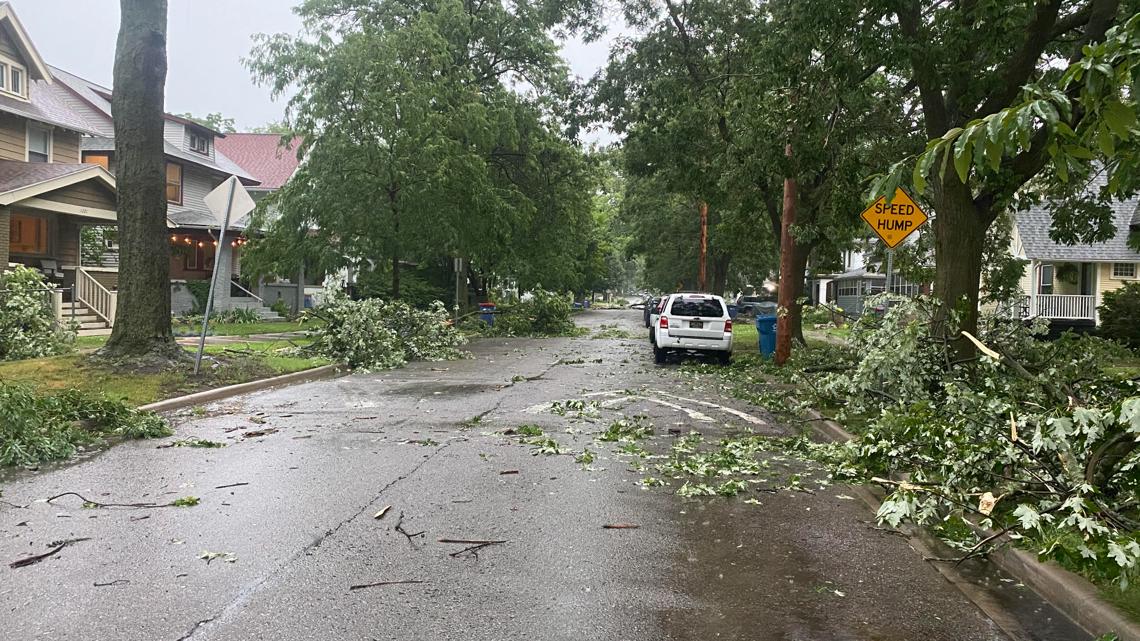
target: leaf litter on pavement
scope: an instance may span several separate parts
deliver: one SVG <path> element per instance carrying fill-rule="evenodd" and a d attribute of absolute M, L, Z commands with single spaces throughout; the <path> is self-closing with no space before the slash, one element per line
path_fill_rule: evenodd
<path fill-rule="evenodd" d="M 628 416 L 596 401 L 571 399 L 553 402 L 547 411 L 574 424 L 597 424 L 602 417 L 603 410 L 616 412 L 619 416 L 600 431 L 593 431 L 590 444 L 580 449 L 559 442 L 537 424 L 522 424 L 497 433 L 532 448 L 532 454 L 550 456 L 569 453 L 584 471 L 598 471 L 592 465 L 604 455 L 622 462 L 642 477 L 636 484 L 643 489 L 667 488 L 680 497 L 741 497 L 746 504 L 762 505 L 755 495 L 784 491 L 812 493 L 830 486 L 829 473 L 806 457 L 804 439 L 763 436 L 746 429 L 732 428 L 726 436 L 714 438 L 695 430 L 683 434 L 680 429 L 671 428 L 662 434 L 646 414 Z M 565 429 L 576 441 L 581 429 Z M 661 451 L 665 439 L 671 440 L 667 450 Z"/>

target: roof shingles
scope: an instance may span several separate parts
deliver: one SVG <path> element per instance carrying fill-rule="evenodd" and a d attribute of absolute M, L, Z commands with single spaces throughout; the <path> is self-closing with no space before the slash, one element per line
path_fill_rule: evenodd
<path fill-rule="evenodd" d="M 300 163 L 296 154 L 301 140 L 295 136 L 286 146 L 281 145 L 281 135 L 275 134 L 232 133 L 223 138 L 216 139 L 215 143 L 218 150 L 262 183 L 256 189 L 273 190 L 282 187 L 293 175 Z"/>
<path fill-rule="evenodd" d="M 1128 246 L 1130 227 L 1140 220 L 1140 196 L 1129 199 L 1113 201 L 1111 205 L 1115 236 L 1104 242 L 1089 244 L 1066 245 L 1055 242 L 1048 236 L 1052 223 L 1052 214 L 1046 205 L 1039 205 L 1016 214 L 1017 231 L 1027 258 L 1033 260 L 1082 262 L 1140 262 L 1140 253 Z M 1100 187 L 1094 183 L 1093 188 Z"/>

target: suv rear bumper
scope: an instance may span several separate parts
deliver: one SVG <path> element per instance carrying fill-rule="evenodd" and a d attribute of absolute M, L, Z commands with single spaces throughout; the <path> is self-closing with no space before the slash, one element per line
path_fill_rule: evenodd
<path fill-rule="evenodd" d="M 704 339 L 700 338 L 671 336 L 659 331 L 656 336 L 658 347 L 662 349 L 681 350 L 718 351 L 732 351 L 732 339 L 731 335 L 721 339 Z"/>

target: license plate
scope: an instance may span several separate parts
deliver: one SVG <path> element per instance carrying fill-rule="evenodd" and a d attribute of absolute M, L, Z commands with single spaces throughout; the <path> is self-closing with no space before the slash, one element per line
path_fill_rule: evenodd
<path fill-rule="evenodd" d="M 694 329 L 702 329 L 704 324 L 703 321 L 690 321 L 689 326 Z"/>

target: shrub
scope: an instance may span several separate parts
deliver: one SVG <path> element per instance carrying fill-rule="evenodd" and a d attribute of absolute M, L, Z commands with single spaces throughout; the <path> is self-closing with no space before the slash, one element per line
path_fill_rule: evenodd
<path fill-rule="evenodd" d="M 117 436 L 128 438 L 153 438 L 171 434 L 164 420 L 156 414 L 140 412 L 119 401 L 74 390 L 51 395 L 42 395 L 23 385 L 0 383 L 0 466 L 31 465 L 46 461 L 66 459 L 74 453 L 77 445 L 91 442 L 100 437 Z"/>
<path fill-rule="evenodd" d="M 260 322 L 261 318 L 255 309 L 247 308 L 239 308 L 241 307 L 218 311 L 212 316 L 211 320 L 219 323 L 234 324 L 251 324 Z"/>
<path fill-rule="evenodd" d="M 1102 304 L 1099 309 L 1101 324 L 1100 331 L 1103 336 L 1120 342 L 1135 348 L 1140 348 L 1140 283 L 1133 282 L 1126 284 L 1116 291 L 1104 293 Z"/>
<path fill-rule="evenodd" d="M 503 336 L 561 336 L 575 333 L 576 328 L 571 318 L 572 307 L 568 298 L 563 295 L 540 289 L 533 290 L 528 299 L 508 307 L 501 308 L 495 318 L 494 326 L 485 331 L 490 335 Z"/>
<path fill-rule="evenodd" d="M 18 265 L 13 271 L 0 274 L 0 360 L 17 360 L 55 355 L 68 350 L 74 340 L 75 332 L 59 327 L 49 301 L 46 284 L 40 272 Z"/>
<path fill-rule="evenodd" d="M 324 320 L 325 324 L 309 331 L 314 340 L 311 348 L 323 356 L 362 369 L 382 369 L 398 367 L 412 360 L 445 360 L 459 358 L 461 354 L 457 347 L 463 343 L 463 337 L 448 321 L 448 315 L 442 303 L 437 301 L 429 310 L 418 310 L 400 301 L 385 301 L 377 299 L 352 300 L 340 292 L 329 290 L 325 296 L 325 303 L 311 314 Z"/>
<path fill-rule="evenodd" d="M 1022 538 L 1043 556 L 1065 562 L 1079 561 L 1080 569 L 1127 584 L 1140 568 L 1140 545 L 1135 528 L 1140 516 L 1140 389 L 1136 382 L 1101 372 L 1104 356 L 1119 352 L 1119 346 L 1095 337 L 1068 336 L 1052 342 L 1038 340 L 1044 323 L 1028 324 L 984 317 L 978 332 L 989 351 L 960 361 L 936 331 L 939 304 L 927 297 L 897 303 L 880 319 L 863 319 L 853 328 L 852 341 L 862 360 L 848 372 L 826 376 L 817 389 L 867 422 L 856 440 L 846 445 L 839 467 L 866 479 L 876 478 L 891 491 L 879 510 L 879 519 L 893 525 L 908 520 L 928 525 L 962 514 L 1009 537 Z M 985 553 L 986 544 L 972 552 Z"/>

